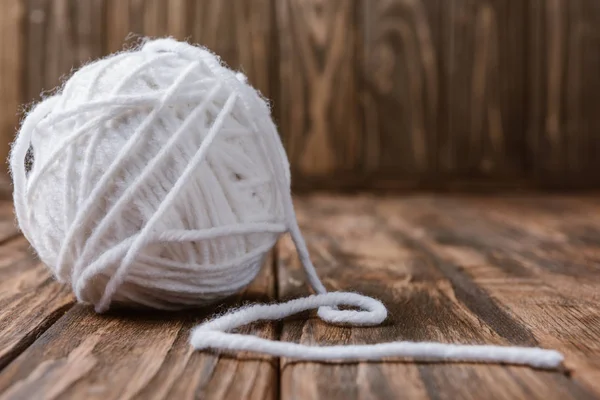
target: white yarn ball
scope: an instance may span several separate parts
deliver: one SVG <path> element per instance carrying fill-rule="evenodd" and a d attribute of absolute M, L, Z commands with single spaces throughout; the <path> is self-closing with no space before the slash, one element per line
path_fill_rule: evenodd
<path fill-rule="evenodd" d="M 26 117 L 14 146 L 11 160 L 18 220 L 22 230 L 46 265 L 50 267 L 59 280 L 70 283 L 79 301 L 94 304 L 100 312 L 114 302 L 169 309 L 206 304 L 237 292 L 255 278 L 267 253 L 287 227 L 286 201 L 289 194 L 289 165 L 266 103 L 242 76 L 221 65 L 219 59 L 207 50 L 170 39 L 147 41 L 138 49 L 113 55 L 85 66 L 73 74 L 60 91 L 37 105 Z M 25 154 L 31 145 L 34 162 L 28 174 L 24 170 Z"/>

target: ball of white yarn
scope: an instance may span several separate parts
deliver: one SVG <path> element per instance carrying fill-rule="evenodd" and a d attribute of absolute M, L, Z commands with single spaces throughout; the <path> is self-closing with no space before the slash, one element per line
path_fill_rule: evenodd
<path fill-rule="evenodd" d="M 204 49 L 170 39 L 147 41 L 138 49 L 113 55 L 87 65 L 75 72 L 60 91 L 36 105 L 23 122 L 11 158 L 17 216 L 22 230 L 44 262 L 60 280 L 70 283 L 79 301 L 94 304 L 100 312 L 113 303 L 125 303 L 167 309 L 201 305 L 231 295 L 246 286 L 258 273 L 266 254 L 286 228 L 286 207 L 282 196 L 289 192 L 289 166 L 266 104 L 257 92 L 248 85 L 243 77 L 221 65 L 217 57 Z M 27 174 L 24 170 L 24 155 L 30 147 L 33 153 L 32 168 Z"/>

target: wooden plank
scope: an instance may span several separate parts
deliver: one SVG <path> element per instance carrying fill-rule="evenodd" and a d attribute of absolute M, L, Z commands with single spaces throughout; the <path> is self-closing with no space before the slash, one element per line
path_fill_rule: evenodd
<path fill-rule="evenodd" d="M 362 101 L 366 131 L 364 168 L 371 173 L 374 180 L 383 180 L 385 175 L 390 179 L 421 182 L 432 180 L 436 167 L 438 126 L 440 99 L 440 68 L 441 2 L 437 0 L 411 1 L 396 0 L 362 0 L 364 18 L 364 52 L 361 71 L 364 83 Z"/>
<path fill-rule="evenodd" d="M 106 0 L 105 13 L 106 18 L 105 25 L 106 26 L 105 39 L 106 45 L 105 52 L 110 54 L 119 51 L 123 50 L 127 43 L 128 36 L 132 30 L 130 23 L 130 1 L 126 0 Z"/>
<path fill-rule="evenodd" d="M 19 234 L 13 210 L 12 202 L 0 200 L 0 370 L 9 363 L 23 351 L 46 329 L 66 311 L 73 303 L 73 298 L 66 289 L 54 281 L 49 270 L 42 264 L 32 252 L 29 243 Z"/>
<path fill-rule="evenodd" d="M 67 78 L 70 71 L 84 63 L 103 55 L 104 51 L 104 34 L 103 30 L 104 0 L 79 1 L 75 0 L 27 0 L 26 6 L 27 23 L 25 29 L 26 34 L 25 49 L 25 102 L 38 101 L 42 91 L 51 91 L 60 84 L 62 79 Z"/>
<path fill-rule="evenodd" d="M 73 298 L 66 288 L 54 281 L 49 270 L 37 260 L 36 256 L 32 254 L 29 244 L 22 236 L 1 244 L 0 265 L 0 369 L 8 364 L 23 351 L 73 304 Z"/>
<path fill-rule="evenodd" d="M 0 199 L 0 245 L 5 242 L 17 236 L 19 232 L 17 224 L 14 213 L 12 202 L 5 200 Z"/>
<path fill-rule="evenodd" d="M 442 2 L 442 65 L 441 90 L 442 112 L 438 145 L 439 179 L 468 180 L 475 178 L 490 180 L 525 180 L 527 169 L 525 125 L 526 72 L 525 68 L 526 43 L 526 1 L 485 0 L 451 0 Z"/>
<path fill-rule="evenodd" d="M 271 96 L 275 80 L 273 76 L 274 32 L 272 0 L 235 0 L 231 1 L 209 0 L 198 1 L 182 0 L 107 0 L 107 24 L 111 27 L 108 32 L 108 50 L 112 52 L 122 49 L 124 44 L 129 45 L 127 38 L 134 42 L 145 36 L 152 37 L 172 36 L 179 40 L 186 40 L 203 45 L 219 55 L 227 65 L 234 69 L 243 71 L 249 77 L 249 82 L 256 86 L 265 96 Z"/>
<path fill-rule="evenodd" d="M 112 53 L 134 44 L 144 37 L 154 37 L 172 36 L 180 40 L 190 38 L 192 31 L 188 19 L 194 7 L 194 2 L 189 0 L 107 0 L 106 24 L 109 28 L 107 32 L 107 52 Z"/>
<path fill-rule="evenodd" d="M 380 327 L 364 328 L 341 328 L 328 325 L 306 315 L 285 321 L 282 330 L 281 340 L 323 345 L 328 344 L 373 343 L 392 340 L 433 340 L 442 342 L 534 345 L 541 344 L 554 348 L 562 338 L 556 335 L 554 344 L 536 336 L 536 325 L 516 317 L 507 307 L 478 286 L 478 281 L 463 270 L 463 266 L 453 262 L 421 241 L 421 230 L 415 225 L 406 226 L 414 214 L 424 216 L 419 205 L 427 200 L 435 204 L 435 198 L 410 197 L 387 200 L 369 197 L 348 198 L 337 196 L 315 196 L 296 201 L 298 218 L 318 270 L 326 286 L 332 290 L 354 290 L 381 298 L 389 308 L 389 320 Z M 592 398 L 592 393 L 562 373 L 538 371 L 524 367 L 465 364 L 363 363 L 334 364 L 302 363 L 281 359 L 281 392 L 283 398 L 315 398 L 319 397 L 346 398 L 389 398 L 398 393 L 409 393 L 411 398 L 524 398 Z M 306 294 L 305 279 L 290 240 L 283 240 L 279 247 L 279 294 L 283 299 Z M 428 218 L 435 221 L 444 215 L 428 208 Z M 530 299 L 537 300 L 535 293 L 527 293 Z M 443 231 L 452 239 L 452 232 Z"/>
<path fill-rule="evenodd" d="M 226 2 L 217 0 L 195 2 L 191 22 L 191 38 L 193 42 L 201 43 L 219 55 L 230 67 L 243 72 L 248 78 L 249 82 L 269 98 L 276 96 L 276 88 L 278 81 L 275 75 L 275 59 L 277 50 L 275 40 L 274 5 L 277 0 L 239 0 Z"/>
<path fill-rule="evenodd" d="M 358 51 L 360 43 L 358 28 L 358 2 L 342 0 L 319 1 L 283 0 L 276 2 L 276 12 L 279 47 L 279 76 L 281 84 L 279 91 L 279 125 L 292 167 L 295 184 L 299 187 L 313 186 L 334 181 L 341 174 L 360 171 L 362 149 L 364 140 L 359 105 Z"/>
<path fill-rule="evenodd" d="M 597 156 L 600 152 L 600 143 L 597 139 L 597 132 L 600 125 L 600 116 L 597 111 L 600 100 L 600 77 L 595 73 L 600 67 L 600 6 L 598 2 L 585 0 L 562 1 L 558 0 L 533 0 L 529 2 L 530 45 L 529 98 L 528 136 L 531 143 L 531 155 L 536 179 L 540 185 L 547 187 L 599 187 L 600 177 L 597 173 L 600 163 Z"/>
<path fill-rule="evenodd" d="M 175 313 L 131 311 L 112 312 L 106 315 L 96 315 L 90 307 L 78 305 L 69 311 L 41 336 L 19 357 L 0 373 L 0 399 L 44 398 L 127 399 L 133 398 L 154 399 L 174 398 L 273 399 L 277 396 L 277 362 L 270 358 L 240 354 L 234 357 L 192 351 L 188 341 L 191 328 L 209 315 L 225 310 L 232 302 L 206 309 Z M 258 279 L 239 297 L 245 301 L 266 301 L 274 295 L 273 259 L 269 257 Z M 275 324 L 266 324 L 244 328 L 246 332 L 272 338 L 275 334 Z M 47 300 L 42 296 L 37 296 L 41 300 Z"/>
<path fill-rule="evenodd" d="M 18 0 L 0 2 L 0 103 L 2 107 L 0 111 L 0 160 L 2 160 L 2 167 L 0 167 L 0 197 L 6 189 L 8 177 L 5 161 L 8 156 L 10 147 L 8 143 L 12 142 L 18 121 L 22 97 L 21 85 L 22 57 L 22 28 L 24 9 L 22 1 Z"/>
<path fill-rule="evenodd" d="M 180 1 L 169 2 L 162 0 L 107 0 L 106 8 L 107 42 L 107 52 L 112 53 L 134 45 L 143 37 L 155 37 L 166 36 L 170 34 L 168 27 L 169 22 L 173 21 L 173 16 L 186 15 L 189 11 L 187 4 Z M 179 40 L 186 36 L 189 29 L 186 24 L 179 24 L 175 35 Z"/>
<path fill-rule="evenodd" d="M 481 198 L 446 198 L 436 201 L 425 198 L 416 198 L 411 201 L 393 201 L 379 206 L 379 214 L 387 216 L 391 226 L 415 240 L 447 265 L 454 266 L 453 275 L 463 275 L 501 306 L 521 326 L 527 328 L 534 342 L 544 347 L 557 349 L 566 355 L 566 365 L 575 380 L 585 385 L 584 391 L 591 391 L 600 397 L 600 349 L 597 344 L 600 337 L 600 310 L 597 293 L 600 286 L 600 258 L 598 251 L 600 236 L 597 229 L 600 204 L 597 199 L 573 201 L 565 198 L 534 196 L 505 199 Z M 454 290 L 459 297 L 460 282 L 456 281 Z M 471 308 L 478 314 L 484 310 L 479 306 Z M 478 302 L 480 298 L 471 292 L 471 297 Z"/>
<path fill-rule="evenodd" d="M 144 3 L 138 2 L 137 4 L 139 8 L 144 10 L 140 14 L 143 23 L 145 34 L 154 37 L 161 37 L 167 35 L 168 31 L 167 26 L 168 16 L 171 12 L 166 1 L 162 0 L 144 0 Z M 185 10 L 177 9 L 178 12 L 185 12 Z"/>

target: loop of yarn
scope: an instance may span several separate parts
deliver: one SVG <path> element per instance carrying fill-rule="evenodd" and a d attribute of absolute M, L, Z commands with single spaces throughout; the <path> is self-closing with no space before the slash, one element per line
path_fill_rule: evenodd
<path fill-rule="evenodd" d="M 10 163 L 14 185 L 15 209 L 21 230 L 58 279 L 71 285 L 78 301 L 93 304 L 99 313 L 116 303 L 166 309 L 212 304 L 243 289 L 256 277 L 267 253 L 283 233 L 290 232 L 310 284 L 317 295 L 280 304 L 248 306 L 195 327 L 190 340 L 195 348 L 256 351 L 281 356 L 317 360 L 378 359 L 391 356 L 428 359 L 515 363 L 553 369 L 562 363 L 561 353 L 537 348 L 398 342 L 369 345 L 314 347 L 268 340 L 229 332 L 253 321 L 279 319 L 303 310 L 318 309 L 319 318 L 334 324 L 375 325 L 384 321 L 388 313 L 381 301 L 355 293 L 327 292 L 316 273 L 297 223 L 291 197 L 289 164 L 265 100 L 248 84 L 245 76 L 227 69 L 210 51 L 168 38 L 147 41 L 139 48 L 96 61 L 75 72 L 60 91 L 37 104 L 25 117 L 12 149 Z M 34 159 L 30 170 L 26 171 L 27 152 L 31 151 Z M 341 310 L 339 306 L 353 306 L 359 310 Z"/>

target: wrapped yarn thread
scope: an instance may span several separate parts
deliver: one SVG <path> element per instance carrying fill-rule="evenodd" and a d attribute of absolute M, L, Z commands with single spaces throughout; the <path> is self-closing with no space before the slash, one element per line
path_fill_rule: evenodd
<path fill-rule="evenodd" d="M 269 128 L 252 124 L 269 124 L 267 106 L 258 95 L 206 51 L 184 46 L 181 52 L 163 50 L 167 43 L 182 47 L 178 42 L 149 42 L 139 51 L 123 53 L 87 65 L 73 75 L 60 93 L 39 104 L 26 119 L 21 134 L 31 134 L 34 162 L 25 188 L 21 188 L 17 167 L 13 169 L 15 180 L 15 199 L 20 225 L 44 262 L 52 268 L 59 279 L 72 284 L 78 299 L 96 305 L 98 311 L 105 310 L 112 301 L 161 308 L 201 305 L 227 296 L 246 286 L 258 272 L 264 255 L 285 229 L 283 208 L 274 177 L 289 181 L 283 157 L 273 166 L 254 135 Z M 240 97 L 242 93 L 263 117 L 247 120 Z M 32 132 L 28 132 L 29 121 L 43 117 Z"/>
<path fill-rule="evenodd" d="M 14 143 L 10 161 L 17 218 L 22 231 L 43 261 L 60 281 L 69 284 L 80 302 L 93 304 L 98 312 L 106 311 L 112 304 L 169 309 L 208 305 L 242 290 L 257 276 L 264 258 L 282 233 L 290 232 L 310 283 L 317 294 L 285 303 L 244 307 L 195 327 L 190 342 L 197 349 L 246 350 L 311 360 L 373 360 L 395 356 L 417 359 L 515 363 L 555 369 L 562 361 L 561 353 L 537 348 L 402 342 L 363 345 L 319 347 L 273 341 L 229 332 L 238 327 L 259 320 L 278 319 L 307 309 L 318 309 L 319 317 L 333 324 L 376 325 L 387 317 L 386 307 L 376 299 L 355 293 L 327 292 L 316 274 L 297 223 L 291 199 L 289 163 L 269 111 L 268 104 L 241 74 L 229 70 L 208 50 L 168 38 L 147 41 L 139 48 L 109 56 L 85 66 L 73 74 L 60 91 L 37 104 L 26 116 Z M 30 148 L 34 156 L 30 172 L 25 169 L 26 155 Z M 353 306 L 359 310 L 339 310 L 337 306 Z"/>

